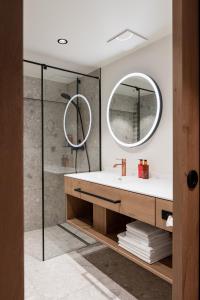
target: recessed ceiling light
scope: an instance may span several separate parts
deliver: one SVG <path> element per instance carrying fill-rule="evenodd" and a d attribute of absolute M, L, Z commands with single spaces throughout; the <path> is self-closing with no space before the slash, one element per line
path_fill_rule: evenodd
<path fill-rule="evenodd" d="M 125 30 L 112 37 L 112 38 L 107 41 L 108 43 L 114 40 L 120 41 L 121 42 L 126 41 L 132 38 L 134 35 L 141 38 L 141 39 L 148 40 L 147 38 L 129 29 L 125 29 Z"/>
<path fill-rule="evenodd" d="M 121 41 L 125 41 L 131 39 L 133 37 L 133 33 L 132 32 L 127 30 L 128 31 L 125 31 L 118 36 L 117 35 L 116 40 Z"/>
<path fill-rule="evenodd" d="M 61 38 L 56 41 L 60 44 L 67 44 L 68 43 L 67 39 Z"/>

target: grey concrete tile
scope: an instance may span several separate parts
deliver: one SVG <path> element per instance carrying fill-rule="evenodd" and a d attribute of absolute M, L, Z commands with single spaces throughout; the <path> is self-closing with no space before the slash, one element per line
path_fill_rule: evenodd
<path fill-rule="evenodd" d="M 24 191 L 24 223 L 25 231 L 28 231 L 36 229 L 41 228 L 42 224 L 42 190 L 37 188 L 25 188 Z"/>

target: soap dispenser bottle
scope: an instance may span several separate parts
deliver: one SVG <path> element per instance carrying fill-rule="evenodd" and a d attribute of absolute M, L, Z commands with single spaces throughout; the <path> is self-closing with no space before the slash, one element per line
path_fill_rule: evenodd
<path fill-rule="evenodd" d="M 142 178 L 143 176 L 143 159 L 139 159 L 138 170 L 138 178 Z"/>
<path fill-rule="evenodd" d="M 142 176 L 143 174 L 142 178 L 145 179 L 149 179 L 149 166 L 146 159 L 145 161 L 144 159 L 143 166 L 143 172 Z"/>

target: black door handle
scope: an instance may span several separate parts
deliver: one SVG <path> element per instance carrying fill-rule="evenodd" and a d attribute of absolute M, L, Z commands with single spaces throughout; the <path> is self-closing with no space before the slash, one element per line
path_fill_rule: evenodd
<path fill-rule="evenodd" d="M 108 202 L 110 202 L 114 204 L 121 203 L 121 200 L 112 200 L 99 195 L 95 194 L 85 191 L 84 191 L 80 188 L 75 188 L 74 191 L 79 192 L 83 194 L 84 194 L 98 198 L 102 200 L 104 200 Z"/>
<path fill-rule="evenodd" d="M 187 184 L 190 189 L 194 189 L 198 183 L 198 173 L 194 170 L 190 170 L 187 176 Z"/>

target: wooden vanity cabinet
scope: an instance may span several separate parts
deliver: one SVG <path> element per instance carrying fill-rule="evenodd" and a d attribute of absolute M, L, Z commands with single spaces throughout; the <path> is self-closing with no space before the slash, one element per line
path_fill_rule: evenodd
<path fill-rule="evenodd" d="M 76 179 L 68 177 L 65 177 L 64 180 L 64 190 L 65 194 L 71 195 L 76 197 L 79 198 L 81 197 L 81 195 L 79 191 L 77 193 L 77 189 L 80 188 L 81 182 L 81 180 Z"/>
<path fill-rule="evenodd" d="M 132 218 L 137 219 L 152 225 L 155 225 L 155 198 L 153 197 L 126 191 L 106 186 L 81 180 L 74 179 L 66 176 L 65 181 L 65 194 L 68 194 L 102 207 L 109 209 L 113 211 L 119 212 Z"/>
<path fill-rule="evenodd" d="M 165 226 L 166 220 L 162 219 L 162 215 L 164 210 L 164 216 L 173 212 L 173 207 L 172 202 L 141 194 L 134 193 L 119 189 L 66 176 L 64 180 L 66 199 L 66 221 L 70 224 L 124 256 L 140 266 L 146 269 L 170 283 L 172 284 L 172 274 L 171 257 L 168 258 L 150 265 L 119 246 L 118 245 L 117 234 L 126 230 L 126 224 L 127 224 L 137 219 L 149 224 L 156 226 L 165 230 L 171 231 L 171 229 Z"/>
<path fill-rule="evenodd" d="M 149 196 L 121 190 L 120 192 L 121 198 L 120 196 L 121 201 L 120 208 L 120 213 L 129 216 L 133 218 L 155 226 L 155 198 Z"/>
<path fill-rule="evenodd" d="M 92 203 L 98 206 L 109 209 L 113 211 L 119 212 L 120 208 L 120 195 L 119 190 L 106 186 L 94 183 L 91 183 L 86 181 L 82 181 L 80 186 L 81 192 L 81 199 Z"/>

